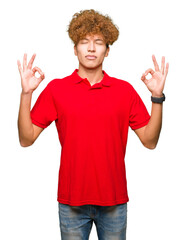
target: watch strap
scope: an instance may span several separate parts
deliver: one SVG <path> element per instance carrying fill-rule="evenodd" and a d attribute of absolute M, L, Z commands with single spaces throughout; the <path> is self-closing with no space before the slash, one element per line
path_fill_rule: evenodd
<path fill-rule="evenodd" d="M 165 96 L 163 92 L 163 97 L 158 98 L 156 97 L 152 97 L 151 95 L 151 101 L 155 103 L 163 103 L 161 102 L 165 101 Z"/>

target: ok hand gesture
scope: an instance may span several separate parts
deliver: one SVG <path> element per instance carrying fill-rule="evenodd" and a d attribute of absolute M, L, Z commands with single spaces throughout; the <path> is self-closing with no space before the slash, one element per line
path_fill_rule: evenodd
<path fill-rule="evenodd" d="M 154 72 L 154 70 L 150 68 L 143 73 L 141 79 L 145 84 L 149 90 L 152 94 L 153 97 L 162 97 L 163 95 L 163 91 L 167 74 L 168 72 L 169 64 L 167 63 L 165 69 L 165 58 L 163 55 L 161 65 L 161 70 L 160 70 L 155 57 L 156 56 L 152 55 L 152 59 L 154 64 L 155 70 Z M 149 72 L 152 76 L 152 78 L 148 80 L 146 77 L 148 74 Z"/>
<path fill-rule="evenodd" d="M 26 93 L 31 93 L 37 88 L 40 83 L 45 77 L 44 73 L 42 72 L 40 68 L 36 67 L 35 67 L 32 69 L 33 62 L 35 58 L 36 54 L 33 54 L 33 55 L 28 64 L 28 67 L 27 64 L 27 54 L 24 54 L 23 61 L 23 68 L 22 70 L 21 64 L 19 60 L 17 60 L 18 67 L 21 77 L 22 92 L 28 94 Z M 38 78 L 36 78 L 35 74 L 37 70 L 38 73 L 39 71 L 40 77 Z"/>

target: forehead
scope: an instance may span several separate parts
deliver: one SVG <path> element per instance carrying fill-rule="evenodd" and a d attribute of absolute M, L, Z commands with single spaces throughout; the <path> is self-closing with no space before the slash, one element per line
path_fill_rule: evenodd
<path fill-rule="evenodd" d="M 104 40 L 103 35 L 101 34 L 86 34 L 88 35 L 84 36 L 84 38 L 91 39 L 100 39 Z"/>

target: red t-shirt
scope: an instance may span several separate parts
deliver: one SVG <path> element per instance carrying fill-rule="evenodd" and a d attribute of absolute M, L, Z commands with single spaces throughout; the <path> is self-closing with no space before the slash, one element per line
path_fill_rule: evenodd
<path fill-rule="evenodd" d="M 124 162 L 129 125 L 133 130 L 144 126 L 148 123 L 150 116 L 143 102 L 131 84 L 123 80 L 111 77 L 103 70 L 104 76 L 100 82 L 91 86 L 88 80 L 81 78 L 78 74 L 78 68 L 73 73 L 67 77 L 50 81 L 46 87 L 41 93 L 31 111 L 31 115 L 32 123 L 40 127 L 45 128 L 55 121 L 61 146 L 61 158 L 59 171 L 58 194 L 57 200 L 61 203 L 77 206 L 88 204 L 106 206 L 119 204 L 128 202 L 127 182 Z"/>

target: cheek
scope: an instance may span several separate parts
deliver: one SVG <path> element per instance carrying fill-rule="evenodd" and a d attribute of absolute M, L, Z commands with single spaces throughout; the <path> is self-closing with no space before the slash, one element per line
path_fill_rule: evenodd
<path fill-rule="evenodd" d="M 79 48 L 77 53 L 79 57 L 80 58 L 84 58 L 85 54 L 86 56 L 86 50 L 84 46 L 84 48 L 82 47 L 80 48 Z"/>
<path fill-rule="evenodd" d="M 105 51 L 101 51 L 99 55 L 100 57 L 100 59 L 104 59 L 105 55 Z"/>
<path fill-rule="evenodd" d="M 77 52 L 77 56 L 78 60 L 82 60 L 83 58 L 82 52 Z"/>
<path fill-rule="evenodd" d="M 100 56 L 103 57 L 104 57 L 106 53 L 106 49 L 101 47 L 96 50 L 98 51 Z"/>

